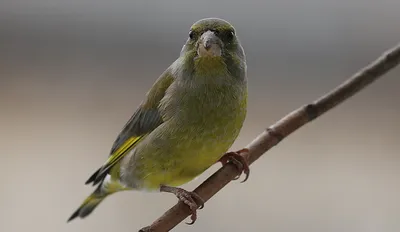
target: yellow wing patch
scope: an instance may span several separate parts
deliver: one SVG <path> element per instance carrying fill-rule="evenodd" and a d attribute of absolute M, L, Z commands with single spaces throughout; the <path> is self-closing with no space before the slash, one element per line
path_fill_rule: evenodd
<path fill-rule="evenodd" d="M 107 171 L 113 166 L 136 145 L 139 141 L 145 137 L 143 134 L 142 136 L 132 137 L 126 140 L 108 159 L 101 169 L 97 176 L 99 177 L 103 175 L 103 173 Z"/>
<path fill-rule="evenodd" d="M 140 137 L 132 137 L 130 138 L 121 145 L 109 158 L 106 163 L 107 164 L 113 164 L 120 159 L 123 154 L 124 154 L 138 142 L 143 136 L 138 136 Z"/>

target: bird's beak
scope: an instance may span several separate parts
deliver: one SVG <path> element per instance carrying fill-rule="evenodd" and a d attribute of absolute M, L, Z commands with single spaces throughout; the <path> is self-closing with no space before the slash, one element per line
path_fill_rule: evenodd
<path fill-rule="evenodd" d="M 215 34 L 215 33 L 211 31 L 207 31 L 202 34 L 202 35 L 199 41 L 197 52 L 200 57 L 206 57 L 206 56 L 210 57 L 221 56 L 221 46 L 219 40 L 219 39 Z"/>

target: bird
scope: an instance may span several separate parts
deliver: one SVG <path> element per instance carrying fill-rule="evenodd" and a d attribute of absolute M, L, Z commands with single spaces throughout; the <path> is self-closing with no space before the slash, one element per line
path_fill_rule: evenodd
<path fill-rule="evenodd" d="M 179 187 L 197 177 L 214 164 L 220 162 L 224 165 L 231 163 L 239 169 L 239 173 L 246 173 L 246 181 L 250 172 L 249 165 L 244 155 L 249 150 L 245 149 L 233 152 L 227 152 L 239 135 L 247 114 L 247 70 L 246 57 L 234 27 L 226 20 L 218 18 L 204 18 L 194 23 L 190 28 L 186 42 L 182 48 L 178 58 L 159 76 L 133 114 L 123 127 L 113 144 L 108 158 L 102 166 L 90 176 L 86 183 L 95 186 L 93 193 L 86 198 L 78 209 L 69 217 L 68 222 L 78 217 L 85 218 L 108 196 L 114 193 L 124 191 L 154 191 L 172 193 L 190 209 L 191 222 L 186 224 L 193 224 L 197 218 L 197 210 L 204 206 L 204 201 L 198 194 Z"/>

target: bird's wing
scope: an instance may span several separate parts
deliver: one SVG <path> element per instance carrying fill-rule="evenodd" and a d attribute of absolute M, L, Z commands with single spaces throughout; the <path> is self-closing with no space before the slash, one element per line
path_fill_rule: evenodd
<path fill-rule="evenodd" d="M 103 180 L 112 167 L 134 147 L 148 134 L 164 122 L 158 109 L 159 104 L 169 86 L 171 85 L 174 79 L 168 68 L 157 80 L 147 94 L 145 99 L 125 125 L 115 141 L 110 152 L 110 156 L 102 167 L 97 170 L 86 182 L 85 184 L 93 183 L 95 185 Z"/>

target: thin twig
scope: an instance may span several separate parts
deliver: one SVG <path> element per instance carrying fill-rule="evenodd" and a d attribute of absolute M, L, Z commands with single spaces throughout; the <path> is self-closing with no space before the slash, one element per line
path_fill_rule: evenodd
<path fill-rule="evenodd" d="M 362 69 L 346 81 L 330 92 L 310 104 L 303 106 L 292 112 L 268 128 L 249 144 L 245 147 L 249 149 L 248 160 L 250 164 L 257 160 L 263 154 L 277 144 L 283 139 L 299 128 L 346 100 L 399 64 L 400 60 L 400 43 L 398 45 L 384 53 L 383 55 L 366 67 Z M 239 174 L 237 168 L 233 165 L 225 165 L 206 180 L 193 191 L 198 194 L 206 201 L 208 200 Z M 179 202 L 166 212 L 151 225 L 140 230 L 145 231 L 160 232 L 169 231 L 191 214 L 189 208 L 181 202 Z"/>

